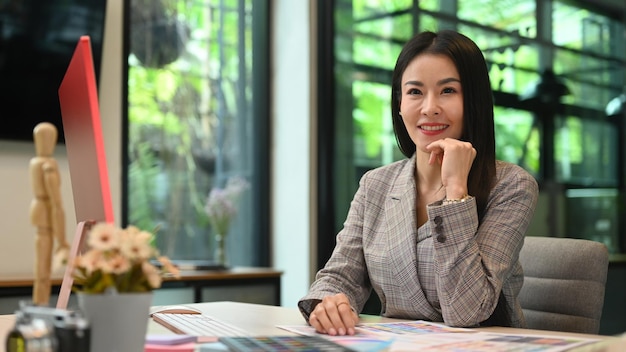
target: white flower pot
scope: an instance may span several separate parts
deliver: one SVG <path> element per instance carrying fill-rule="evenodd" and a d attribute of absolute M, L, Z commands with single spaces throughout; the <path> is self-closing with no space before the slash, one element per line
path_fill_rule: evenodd
<path fill-rule="evenodd" d="M 152 302 L 153 292 L 145 293 L 121 293 L 89 294 L 81 293 L 77 295 L 79 307 L 84 313 L 90 324 L 91 335 L 90 352 L 143 352 L 147 330 L 149 313 Z"/>

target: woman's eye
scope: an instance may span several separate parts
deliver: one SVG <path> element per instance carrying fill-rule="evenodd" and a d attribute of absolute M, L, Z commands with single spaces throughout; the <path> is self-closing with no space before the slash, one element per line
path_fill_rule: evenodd
<path fill-rule="evenodd" d="M 453 93 L 456 91 L 454 88 L 449 87 L 442 89 L 442 93 L 446 94 Z"/>
<path fill-rule="evenodd" d="M 409 89 L 407 92 L 408 95 L 417 95 L 421 94 L 421 91 L 418 89 L 412 88 L 414 89 Z"/>

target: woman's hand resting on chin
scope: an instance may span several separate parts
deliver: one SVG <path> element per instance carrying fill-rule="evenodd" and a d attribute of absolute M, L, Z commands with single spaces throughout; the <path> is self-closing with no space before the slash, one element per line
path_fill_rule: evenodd
<path fill-rule="evenodd" d="M 426 148 L 431 152 L 429 162 L 429 164 L 439 163 L 441 166 L 441 181 L 446 190 L 446 199 L 460 199 L 467 194 L 467 184 L 468 176 L 477 152 L 470 142 L 465 142 L 450 138 L 444 138 L 431 143 Z"/>

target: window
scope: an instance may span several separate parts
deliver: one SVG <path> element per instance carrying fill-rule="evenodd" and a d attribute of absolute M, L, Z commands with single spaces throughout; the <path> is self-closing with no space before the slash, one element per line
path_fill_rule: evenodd
<path fill-rule="evenodd" d="M 623 183 L 618 177 L 624 161 L 618 156 L 620 125 L 606 119 L 604 110 L 607 103 L 622 92 L 624 85 L 625 50 L 624 7 L 615 12 L 602 9 L 593 1 L 475 0 L 384 1 L 380 0 L 335 0 L 319 6 L 320 28 L 333 28 L 332 41 L 320 41 L 319 72 L 333 76 L 330 85 L 320 88 L 319 126 L 321 139 L 319 181 L 318 266 L 322 266 L 332 251 L 335 235 L 342 225 L 360 177 L 365 171 L 401 158 L 391 127 L 389 102 L 391 75 L 396 57 L 405 41 L 415 33 L 425 30 L 456 29 L 472 38 L 482 49 L 487 62 L 494 94 L 497 158 L 521 165 L 537 178 L 543 191 L 551 197 L 568 198 L 565 217 L 574 217 L 583 206 L 574 204 L 586 197 L 569 197 L 566 189 L 607 188 L 613 190 L 596 193 L 613 195 L 622 191 Z M 554 96 L 553 105 L 545 106 L 533 100 L 540 82 L 548 77 L 548 71 L 554 72 L 556 82 L 564 85 L 564 93 Z M 571 235 L 569 225 L 561 224 L 552 234 L 558 236 Z M 602 222 L 602 228 L 617 233 L 620 224 Z M 579 233 L 579 237 L 600 238 L 597 233 Z M 616 241 L 610 240 L 609 249 L 618 251 Z M 329 132 L 333 137 L 330 148 L 326 139 Z M 551 183 L 559 183 L 553 191 L 547 189 Z M 322 150 L 330 150 L 327 156 Z"/>
<path fill-rule="evenodd" d="M 229 178 L 238 177 L 246 179 L 250 185 L 240 202 L 238 213 L 227 237 L 226 247 L 230 263 L 235 265 L 264 266 L 269 265 L 268 212 L 268 132 L 267 83 L 268 48 L 267 1 L 249 0 L 209 0 L 197 1 L 175 0 L 130 0 L 126 5 L 127 102 L 125 132 L 126 143 L 124 152 L 126 159 L 123 215 L 125 222 L 147 229 L 157 229 L 156 244 L 161 252 L 173 259 L 213 259 L 216 243 L 204 208 L 208 194 L 213 187 L 224 187 Z"/>

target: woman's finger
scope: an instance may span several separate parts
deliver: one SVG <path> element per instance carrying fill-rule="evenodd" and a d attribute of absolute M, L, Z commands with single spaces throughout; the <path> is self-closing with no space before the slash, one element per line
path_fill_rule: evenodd
<path fill-rule="evenodd" d="M 315 308 L 309 317 L 309 323 L 315 328 L 317 332 L 324 333 L 331 335 L 343 335 L 356 333 L 354 328 L 358 320 L 358 316 L 354 311 L 347 298 L 343 293 L 337 295 L 325 297 Z"/>

